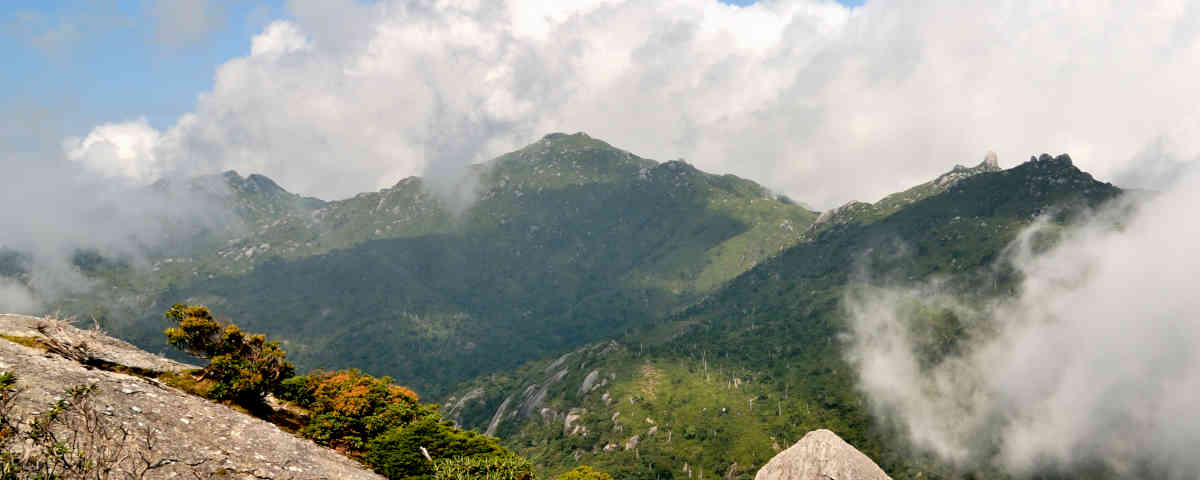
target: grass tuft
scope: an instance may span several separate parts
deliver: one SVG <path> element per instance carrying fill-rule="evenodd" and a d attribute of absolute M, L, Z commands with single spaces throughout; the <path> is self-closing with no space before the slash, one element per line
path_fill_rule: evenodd
<path fill-rule="evenodd" d="M 4 335 L 0 334 L 0 338 L 7 340 L 20 345 L 41 350 L 47 350 L 47 347 L 36 337 L 30 336 L 26 336 Z"/>

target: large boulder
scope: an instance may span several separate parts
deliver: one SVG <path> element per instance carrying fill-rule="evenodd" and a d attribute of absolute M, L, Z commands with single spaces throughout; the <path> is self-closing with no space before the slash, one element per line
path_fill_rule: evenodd
<path fill-rule="evenodd" d="M 384 480 L 352 459 L 297 436 L 263 420 L 164 384 L 148 374 L 167 372 L 184 375 L 194 367 L 165 359 L 93 330 L 82 330 L 56 319 L 0 314 L 0 372 L 14 373 L 19 391 L 10 405 L 0 405 L 0 412 L 26 420 L 71 395 L 63 392 L 78 385 L 90 386 L 94 389 L 85 406 L 59 417 L 68 419 L 55 435 L 68 439 L 111 468 L 111 478 L 179 478 L 338 480 Z M 18 454 L 27 453 L 33 443 L 12 443 Z M 122 372 L 142 372 L 136 375 Z"/>
<path fill-rule="evenodd" d="M 889 476 L 869 458 L 829 430 L 819 429 L 808 433 L 793 446 L 776 455 L 757 473 L 755 480 L 892 480 Z"/>

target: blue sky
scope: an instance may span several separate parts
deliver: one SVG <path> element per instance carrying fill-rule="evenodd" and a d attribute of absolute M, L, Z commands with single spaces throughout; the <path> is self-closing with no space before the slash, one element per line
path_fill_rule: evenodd
<path fill-rule="evenodd" d="M 182 42 L 161 38 L 149 1 L 127 0 L 67 0 L 61 1 L 18 0 L 6 2 L 0 27 L 0 54 L 5 60 L 5 73 L 0 78 L 0 109 L 19 109 L 37 107 L 62 113 L 64 131 L 81 134 L 98 122 L 127 120 L 145 116 L 157 127 L 168 125 L 179 115 L 191 110 L 196 94 L 210 89 L 215 68 L 231 58 L 247 54 L 251 37 L 271 19 L 283 15 L 282 2 L 229 2 L 218 11 L 219 18 L 213 30 Z"/>
<path fill-rule="evenodd" d="M 229 59 L 248 54 L 250 38 L 271 20 L 286 16 L 284 0 L 245 2 L 219 2 L 210 30 L 181 39 L 170 39 L 171 31 L 161 32 L 163 22 L 155 14 L 152 0 L 7 0 L 0 12 L 0 57 L 5 58 L 4 74 L 0 78 L 0 112 L 34 108 L 58 113 L 59 130 L 79 136 L 99 122 L 126 121 L 145 116 L 154 127 L 162 129 L 172 124 L 178 116 L 191 110 L 197 94 L 209 90 L 215 68 Z M 755 0 L 721 0 L 731 4 L 748 5 Z M 838 0 L 845 5 L 859 5 L 865 0 Z"/>

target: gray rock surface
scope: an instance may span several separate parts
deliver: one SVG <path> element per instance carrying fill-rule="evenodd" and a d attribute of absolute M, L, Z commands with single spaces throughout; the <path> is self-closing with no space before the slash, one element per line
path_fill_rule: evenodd
<path fill-rule="evenodd" d="M 120 467 L 134 469 L 142 457 L 161 464 L 146 474 L 144 478 L 369 479 L 382 478 L 349 458 L 282 430 L 275 425 L 217 403 L 183 392 L 152 379 L 91 368 L 57 354 L 0 339 L 0 371 L 11 371 L 18 376 L 17 387 L 23 389 L 14 408 L 17 414 L 26 417 L 37 411 L 43 411 L 69 387 L 95 384 L 98 388 L 91 402 L 111 426 L 133 432 L 126 446 L 131 462 Z M 24 316 L 0 314 L 0 334 L 70 342 L 86 342 L 86 350 L 95 358 L 154 371 L 181 371 L 195 367 L 159 357 L 97 332 L 80 330 L 59 321 Z M 149 449 L 144 437 L 153 437 Z"/>
<path fill-rule="evenodd" d="M 106 335 L 99 331 L 76 328 L 67 322 L 55 319 L 11 314 L 0 314 L 0 334 L 21 337 L 39 337 L 52 339 L 60 343 L 79 346 L 86 345 L 86 350 L 93 358 L 133 368 L 154 371 L 178 371 L 196 369 L 201 367 L 179 362 L 146 352 L 126 342 Z"/>
<path fill-rule="evenodd" d="M 599 370 L 593 370 L 589 373 L 588 373 L 582 382 L 578 392 L 579 396 L 585 394 L 589 392 L 594 388 L 599 377 Z"/>
<path fill-rule="evenodd" d="M 829 430 L 821 429 L 809 432 L 793 446 L 779 453 L 757 472 L 754 480 L 891 480 L 891 478 L 870 459 Z"/>

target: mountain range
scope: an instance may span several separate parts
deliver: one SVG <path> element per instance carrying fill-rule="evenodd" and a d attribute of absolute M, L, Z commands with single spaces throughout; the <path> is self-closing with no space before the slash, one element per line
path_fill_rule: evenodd
<path fill-rule="evenodd" d="M 333 202 L 294 195 L 264 176 L 232 173 L 155 183 L 150 190 L 193 194 L 229 213 L 198 228 L 177 230 L 186 239 L 139 262 L 83 251 L 74 264 L 106 288 L 62 300 L 53 307 L 97 322 L 112 333 L 151 351 L 162 351 L 162 312 L 174 302 L 199 303 L 247 328 L 280 340 L 300 368 L 357 367 L 411 386 L 426 398 L 443 399 L 442 412 L 464 426 L 499 436 L 508 447 L 534 461 L 545 472 L 561 472 L 581 463 L 601 467 L 619 478 L 691 478 L 695 475 L 747 479 L 771 457 L 809 431 L 827 427 L 874 458 L 894 478 L 945 478 L 997 474 L 986 466 L 952 466 L 906 446 L 905 433 L 873 414 L 846 356 L 844 299 L 848 289 L 873 282 L 942 280 L 949 292 L 980 299 L 1009 296 L 1020 278 L 998 260 L 1020 232 L 1040 218 L 1062 228 L 1123 192 L 1078 169 L 1067 155 L 1042 155 L 1003 170 L 992 154 L 975 167 L 957 166 L 935 179 L 872 203 L 854 202 L 820 213 L 744 178 L 706 173 L 683 161 L 655 162 L 582 134 L 555 134 L 473 168 L 469 207 L 457 208 L 424 179 L 406 178 L 391 187 Z M 953 316 L 931 312 L 909 327 L 920 333 L 922 359 L 933 363 L 954 350 L 969 326 Z M 20 252 L 0 253 L 0 274 L 20 279 L 25 273 Z"/>

